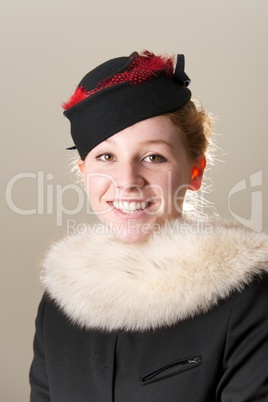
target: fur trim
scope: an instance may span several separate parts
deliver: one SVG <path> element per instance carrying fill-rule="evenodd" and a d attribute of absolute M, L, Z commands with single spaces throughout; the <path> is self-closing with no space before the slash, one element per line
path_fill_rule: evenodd
<path fill-rule="evenodd" d="M 213 220 L 183 223 L 179 221 L 173 222 L 151 237 L 147 242 L 140 244 L 124 244 L 109 235 L 92 234 L 89 228 L 87 233 L 68 236 L 52 246 L 45 260 L 42 280 L 48 293 L 72 321 L 83 327 L 110 330 L 124 329 L 129 330 L 144 330 L 169 325 L 209 310 L 221 300 L 226 298 L 235 290 L 242 290 L 255 276 L 268 271 L 268 235 L 256 232 L 234 223 L 229 223 L 218 220 Z"/>

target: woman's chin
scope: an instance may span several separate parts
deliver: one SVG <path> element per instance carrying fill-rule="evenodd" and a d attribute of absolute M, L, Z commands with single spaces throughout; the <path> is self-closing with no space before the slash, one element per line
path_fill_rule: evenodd
<path fill-rule="evenodd" d="M 125 225 L 120 225 L 118 226 L 114 225 L 111 229 L 114 236 L 116 238 L 120 241 L 128 244 L 139 243 L 147 240 L 152 234 L 156 229 L 155 226 L 156 225 L 135 223 L 132 220 L 131 224 Z"/>

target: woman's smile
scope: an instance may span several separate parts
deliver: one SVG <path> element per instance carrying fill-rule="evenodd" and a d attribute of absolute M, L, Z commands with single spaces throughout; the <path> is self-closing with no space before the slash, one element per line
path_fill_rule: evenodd
<path fill-rule="evenodd" d="M 114 208 L 118 211 L 122 212 L 125 214 L 129 214 L 133 215 L 137 213 L 138 212 L 142 212 L 149 207 L 150 203 L 145 201 L 122 201 L 118 200 L 120 201 L 113 201 L 112 204 Z"/>

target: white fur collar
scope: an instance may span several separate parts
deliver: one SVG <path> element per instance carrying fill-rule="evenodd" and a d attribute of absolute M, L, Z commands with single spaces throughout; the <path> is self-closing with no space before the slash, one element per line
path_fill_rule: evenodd
<path fill-rule="evenodd" d="M 263 233 L 258 233 L 233 223 L 227 223 L 220 220 L 209 220 L 205 222 L 184 223 L 176 221 L 152 237 L 147 243 L 129 245 L 121 243 L 107 234 L 92 234 L 89 229 L 87 233 L 68 236 L 52 246 L 44 261 L 42 280 L 48 293 L 72 321 L 83 327 L 110 330 L 122 329 L 129 330 L 143 330 L 173 324 L 188 317 L 207 311 L 218 303 L 220 299 L 226 298 L 234 289 L 240 290 L 257 275 L 268 270 L 268 236 Z"/>

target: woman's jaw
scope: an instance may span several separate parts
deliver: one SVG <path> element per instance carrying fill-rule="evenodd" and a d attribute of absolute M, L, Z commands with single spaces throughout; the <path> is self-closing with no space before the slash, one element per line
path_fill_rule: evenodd
<path fill-rule="evenodd" d="M 112 201 L 107 201 L 107 207 L 101 211 L 94 210 L 99 219 L 109 230 L 116 238 L 125 243 L 136 243 L 145 241 L 155 232 L 159 231 L 165 223 L 165 222 L 173 220 L 181 216 L 181 212 L 182 206 L 181 202 L 176 204 L 176 208 L 172 207 L 170 202 L 160 196 L 151 196 L 149 202 L 145 199 L 116 199 Z"/>

